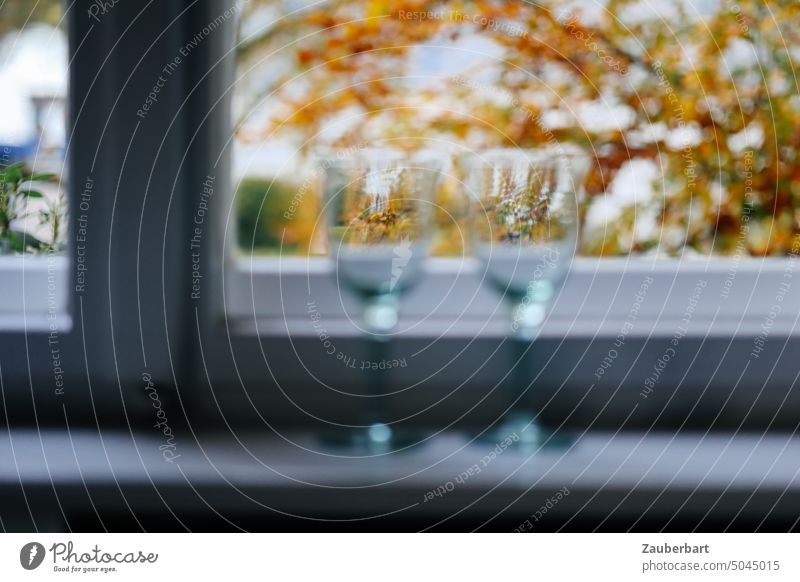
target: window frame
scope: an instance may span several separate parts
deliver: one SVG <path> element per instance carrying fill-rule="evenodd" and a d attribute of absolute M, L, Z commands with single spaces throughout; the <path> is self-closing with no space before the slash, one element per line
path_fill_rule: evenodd
<path fill-rule="evenodd" d="M 135 115 L 155 77 L 195 33 L 189 7 L 160 3 L 117 3 L 98 12 L 93 0 L 77 0 L 63 5 L 69 47 L 67 144 L 65 149 L 68 209 L 66 253 L 59 257 L 26 256 L 0 258 L 0 293 L 6 294 L 8 309 L 0 311 L 0 383 L 5 411 L 3 421 L 16 425 L 57 423 L 136 426 L 152 412 L 140 385 L 145 372 L 158 383 L 164 403 L 174 398 L 176 386 L 189 377 L 189 359 L 180 329 L 188 314 L 182 297 L 187 283 L 177 266 L 184 258 L 180 248 L 190 229 L 184 218 L 188 192 L 180 172 L 180 154 L 186 141 L 188 113 L 181 109 L 189 67 L 178 70 L 145 121 Z M 47 291 L 48 275 L 56 278 L 55 312 Z M 163 238 L 143 236 L 154 225 L 161 228 Z M 94 181 L 90 200 L 86 199 L 84 187 L 88 176 Z M 139 256 L 157 256 L 159 260 L 141 261 Z M 164 181 L 150 182 L 150 175 L 162 176 Z M 52 328 L 54 312 L 57 317 L 57 329 Z"/>
<path fill-rule="evenodd" d="M 733 398 L 736 404 L 752 404 L 743 421 L 791 423 L 791 413 L 800 403 L 786 396 L 781 413 L 751 403 L 752 395 L 782 394 L 797 384 L 796 368 L 784 365 L 800 355 L 798 325 L 800 290 L 794 288 L 782 304 L 788 310 L 770 330 L 765 354 L 752 358 L 753 342 L 770 313 L 771 301 L 753 303 L 752 297 L 773 296 L 793 258 L 666 259 L 658 263 L 647 257 L 603 258 L 577 257 L 568 280 L 531 351 L 536 373 L 524 398 L 536 398 L 536 391 L 566 400 L 554 408 L 573 416 L 575 397 L 584 396 L 587 386 L 595 392 L 585 401 L 603 414 L 581 417 L 592 426 L 617 428 L 619 422 L 649 427 L 664 416 L 662 406 L 682 390 L 697 389 L 716 398 L 726 393 L 724 387 L 748 386 Z M 212 200 L 212 244 L 223 251 L 204 261 L 206 291 L 194 317 L 198 340 L 193 345 L 195 380 L 205 388 L 205 408 L 251 420 L 261 426 L 272 423 L 309 426 L 356 419 L 352 399 L 336 398 L 315 386 L 302 362 L 315 362 L 319 374 L 328 384 L 359 385 L 361 378 L 320 353 L 320 341 L 307 315 L 308 276 L 322 297 L 337 297 L 331 262 L 324 258 L 269 260 L 236 255 L 231 167 L 231 94 L 235 71 L 235 30 L 230 25 L 226 35 L 218 35 L 203 48 L 209 66 L 197 74 L 203 93 L 195 108 L 200 129 L 192 134 L 195 156 L 190 163 L 200 167 L 216 167 L 217 185 L 231 184 Z M 425 390 L 438 394 L 456 385 L 468 403 L 460 407 L 444 397 L 424 420 L 412 413 L 423 406 L 430 412 L 430 399 L 411 390 L 394 400 L 393 409 L 410 422 L 459 422 L 483 424 L 497 420 L 496 413 L 477 410 L 508 376 L 507 314 L 487 322 L 486 315 L 503 307 L 499 296 L 477 282 L 480 268 L 471 258 L 462 265 L 456 259 L 430 259 L 427 277 L 403 305 L 406 314 L 425 313 L 424 296 L 447 287 L 455 275 L 464 277 L 460 297 L 476 297 L 468 319 L 442 336 L 439 322 L 416 334 L 403 333 L 391 344 L 396 353 L 412 353 L 433 340 L 442 354 L 469 354 L 434 374 L 427 364 L 396 372 L 391 381 L 399 387 L 424 381 Z M 681 354 L 661 375 L 662 393 L 639 406 L 636 416 L 628 415 L 628 403 L 608 402 L 619 394 L 633 392 L 673 341 L 694 285 L 700 278 L 708 281 L 704 299 L 717 298 L 731 272 L 736 283 L 721 305 L 693 314 L 687 332 L 681 336 Z M 643 277 L 655 277 L 649 294 L 664 301 L 647 303 L 626 339 L 626 351 L 599 384 L 595 375 L 603 360 L 614 347 Z M 340 308 L 337 300 L 323 304 L 328 333 L 354 354 L 363 347 L 362 337 Z M 720 357 L 719 366 L 701 370 L 703 360 Z M 686 412 L 697 409 L 697 402 L 679 399 Z M 736 427 L 741 416 L 733 414 L 722 419 Z M 582 309 L 572 311 L 570 305 L 577 301 Z M 323 411 L 318 418 L 309 410 Z"/>
<path fill-rule="evenodd" d="M 541 333 L 544 337 L 615 337 L 631 306 L 621 299 L 634 293 L 644 277 L 654 276 L 659 302 L 637 314 L 637 334 L 652 338 L 672 336 L 675 322 L 680 321 L 686 310 L 686 293 L 663 293 L 664 288 L 688 290 L 700 279 L 708 281 L 708 289 L 720 300 L 703 302 L 686 334 L 693 337 L 724 336 L 739 338 L 757 334 L 773 309 L 774 301 L 752 302 L 753 296 L 769 295 L 793 273 L 795 255 L 772 258 L 717 257 L 661 258 L 638 256 L 607 258 L 573 257 L 570 276 L 554 302 Z M 213 297 L 207 310 L 234 332 L 278 339 L 288 333 L 313 336 L 316 332 L 308 324 L 306 299 L 310 289 L 316 289 L 315 298 L 331 327 L 344 337 L 358 336 L 358 304 L 334 285 L 334 267 L 327 257 L 255 257 L 237 248 L 233 181 L 230 177 L 231 153 L 229 146 L 224 153 L 218 153 L 216 161 L 224 166 L 230 187 L 223 192 L 224 203 L 217 211 L 217 220 L 225 221 L 215 243 L 222 243 L 224 256 L 214 267 L 224 269 L 221 293 Z M 497 293 L 481 287 L 482 268 L 473 257 L 447 258 L 429 258 L 424 281 L 403 300 L 403 310 L 408 318 L 428 318 L 432 325 L 422 326 L 416 337 L 440 337 L 442 325 L 452 337 L 506 337 L 508 329 L 505 321 L 486 321 L 494 314 L 505 314 Z M 213 59 L 217 77 L 210 86 L 221 94 L 213 104 L 216 130 L 229 137 L 234 128 L 231 113 L 231 94 L 235 89 L 235 31 L 227 32 L 231 47 L 218 47 Z M 775 334 L 788 337 L 797 335 L 797 307 L 800 294 L 796 288 L 792 294 L 780 298 L 789 320 L 780 318 Z M 453 294 L 455 300 L 431 313 L 429 298 L 441 296 L 443 292 Z M 591 298 L 581 296 L 580 288 L 592 292 Z"/>

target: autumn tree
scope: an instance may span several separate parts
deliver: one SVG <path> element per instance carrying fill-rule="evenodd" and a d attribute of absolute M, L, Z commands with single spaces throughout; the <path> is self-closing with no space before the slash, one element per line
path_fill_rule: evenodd
<path fill-rule="evenodd" d="M 489 0 L 418 1 L 334 0 L 286 13 L 277 3 L 264 0 L 252 3 L 245 16 L 239 49 L 238 139 L 250 144 L 292 135 L 303 152 L 322 143 L 338 147 L 381 142 L 411 149 L 434 144 L 453 149 L 498 146 L 539 147 L 556 142 L 578 144 L 595 160 L 586 184 L 584 253 L 621 255 L 628 252 L 782 254 L 800 251 L 800 166 L 797 157 L 800 140 L 800 107 L 795 62 L 800 52 L 800 4 L 793 1 L 723 0 L 714 12 L 700 15 L 678 0 L 646 3 L 630 0 L 610 0 L 604 8 L 565 11 L 562 3 Z M 614 177 L 644 160 L 656 171 L 626 196 L 615 190 Z M 427 67 L 426 58 L 449 53 L 448 67 Z"/>

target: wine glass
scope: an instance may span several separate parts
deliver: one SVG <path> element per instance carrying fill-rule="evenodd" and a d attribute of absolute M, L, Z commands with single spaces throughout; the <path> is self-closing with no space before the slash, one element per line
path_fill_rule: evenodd
<path fill-rule="evenodd" d="M 392 427 L 384 409 L 386 370 L 379 364 L 387 359 L 388 345 L 396 329 L 401 295 L 418 283 L 430 246 L 430 224 L 433 196 L 442 167 L 438 158 L 431 152 L 408 154 L 388 149 L 364 149 L 347 156 L 327 160 L 324 184 L 331 256 L 335 259 L 337 283 L 358 296 L 363 306 L 363 333 L 369 349 L 368 361 L 378 366 L 367 366 L 368 396 L 362 425 L 352 428 L 346 440 L 351 444 L 364 447 L 373 452 L 384 452 L 403 447 L 409 442 Z"/>
<path fill-rule="evenodd" d="M 550 304 L 565 278 L 576 249 L 578 233 L 578 199 L 588 159 L 579 152 L 561 148 L 540 150 L 496 149 L 461 157 L 472 206 L 471 242 L 474 253 L 485 267 L 485 280 L 501 293 L 511 308 L 509 338 L 513 346 L 513 370 L 508 379 L 512 406 L 500 428 L 503 437 L 516 432 L 520 445 L 533 446 L 556 441 L 537 421 L 537 414 L 520 406 L 520 402 L 532 378 L 528 364 L 530 348 L 544 321 Z"/>

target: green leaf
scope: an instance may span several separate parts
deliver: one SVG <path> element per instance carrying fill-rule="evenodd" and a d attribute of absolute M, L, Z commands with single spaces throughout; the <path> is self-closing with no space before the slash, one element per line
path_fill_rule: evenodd
<path fill-rule="evenodd" d="M 43 198 L 43 194 L 40 191 L 31 189 L 26 189 L 28 190 L 23 190 L 19 191 L 19 195 L 25 196 L 29 198 Z"/>
<path fill-rule="evenodd" d="M 3 171 L 3 180 L 7 182 L 17 182 L 22 180 L 24 176 L 24 162 L 17 162 L 6 167 Z"/>
<path fill-rule="evenodd" d="M 38 174 L 33 174 L 25 178 L 28 181 L 53 181 L 57 179 L 57 175 L 52 173 L 42 173 Z"/>
<path fill-rule="evenodd" d="M 23 252 L 28 249 L 38 249 L 44 244 L 40 239 L 24 231 L 12 229 L 10 232 L 10 236 L 14 249 L 19 252 Z"/>
<path fill-rule="evenodd" d="M 7 239 L 10 241 L 12 250 L 16 252 L 23 252 L 25 247 L 24 243 L 23 238 L 18 231 L 13 231 L 13 230 L 9 232 Z"/>

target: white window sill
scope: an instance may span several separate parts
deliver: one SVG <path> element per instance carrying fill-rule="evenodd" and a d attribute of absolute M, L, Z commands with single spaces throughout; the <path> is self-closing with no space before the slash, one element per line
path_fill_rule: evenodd
<path fill-rule="evenodd" d="M 624 329 L 627 337 L 671 337 L 679 333 L 684 336 L 751 337 L 763 333 L 766 325 L 770 336 L 796 335 L 800 318 L 800 272 L 792 280 L 795 258 L 672 260 L 630 257 L 605 259 L 576 258 L 563 289 L 557 295 L 540 334 L 545 337 L 617 337 Z M 226 318 L 233 329 L 247 335 L 276 336 L 288 335 L 307 336 L 318 335 L 319 324 L 315 327 L 309 315 L 308 301 L 313 301 L 327 334 L 348 336 L 358 334 L 359 305 L 352 296 L 338 291 L 331 262 L 324 258 L 279 258 L 271 259 L 242 257 L 236 260 L 226 282 Z M 501 337 L 507 334 L 511 315 L 496 291 L 481 282 L 482 268 L 475 259 L 430 259 L 425 279 L 404 299 L 398 335 L 412 337 Z"/>
<path fill-rule="evenodd" d="M 71 321 L 67 312 L 69 294 L 66 283 L 69 260 L 64 256 L 21 256 L 0 256 L 0 326 L 0 331 L 48 332 L 53 330 L 64 331 L 69 329 Z"/>

